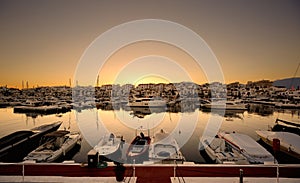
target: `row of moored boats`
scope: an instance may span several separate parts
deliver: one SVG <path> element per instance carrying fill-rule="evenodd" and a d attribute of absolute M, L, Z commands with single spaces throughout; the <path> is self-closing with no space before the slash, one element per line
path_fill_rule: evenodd
<path fill-rule="evenodd" d="M 181 163 L 185 161 L 185 159 L 180 150 L 180 148 L 175 138 L 174 138 L 168 133 L 163 130 L 155 134 L 152 138 L 149 136 L 145 136 L 143 132 L 142 132 L 133 139 L 126 151 L 126 163 L 143 163 L 147 162 L 158 163 L 173 163 L 175 160 L 177 163 Z M 123 144 L 124 141 L 122 137 L 116 136 L 112 133 L 110 135 L 104 136 L 94 148 L 98 154 L 100 161 L 108 161 L 121 162 L 122 160 L 120 159 L 122 155 L 120 152 L 120 148 Z"/>
<path fill-rule="evenodd" d="M 300 160 L 300 135 L 285 131 L 256 131 L 257 135 L 267 144 L 273 148 L 274 153 L 272 154 L 248 135 L 235 132 L 229 133 L 223 132 L 219 132 L 216 137 L 203 137 L 200 141 L 199 151 L 206 153 L 214 163 L 241 164 L 256 164 L 277 163 L 276 157 L 272 156 L 277 151 L 280 151 L 299 160 Z M 64 156 L 78 144 L 81 142 L 81 136 L 79 132 L 72 132 L 64 130 L 57 130 L 60 126 L 62 122 L 56 122 L 51 124 L 47 124 L 28 130 L 17 131 L 0 139 L 0 161 L 16 162 L 26 160 L 38 162 L 52 162 Z M 175 138 L 170 134 L 162 129 L 152 137 L 144 135 L 142 132 L 133 139 L 126 150 L 126 163 L 175 163 L 183 163 L 185 159 Z M 97 145 L 93 148 L 98 154 L 100 161 L 105 161 L 124 162 L 122 152 L 124 141 L 122 136 L 117 136 L 111 133 L 102 137 Z"/>
<path fill-rule="evenodd" d="M 284 154 L 294 158 L 299 161 L 300 159 L 300 138 L 299 134 L 292 133 L 287 131 L 263 131 L 259 130 L 255 132 L 263 142 L 272 148 L 272 154 L 256 141 L 249 136 L 248 135 L 234 132 L 230 133 L 223 132 L 219 132 L 216 137 L 207 137 L 202 139 L 200 144 L 200 151 L 204 151 L 210 158 L 213 162 L 217 163 L 242 164 L 256 164 L 277 163 L 276 156 L 274 157 L 278 152 L 284 153 Z"/>
<path fill-rule="evenodd" d="M 58 130 L 62 122 L 59 121 L 54 123 L 41 125 L 30 130 L 24 130 L 18 131 L 1 138 L 0 141 L 0 162 L 17 162 L 24 161 L 47 162 L 53 162 L 63 157 L 77 145 L 81 143 L 81 134 L 78 132 L 72 132 L 65 130 Z"/>

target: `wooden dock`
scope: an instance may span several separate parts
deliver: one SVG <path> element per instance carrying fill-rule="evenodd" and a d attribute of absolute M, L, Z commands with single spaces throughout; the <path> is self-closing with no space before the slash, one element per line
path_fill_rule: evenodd
<path fill-rule="evenodd" d="M 290 178 L 300 178 L 300 165 L 219 165 L 197 164 L 170 164 L 166 165 L 160 164 L 147 165 L 139 164 L 141 165 L 125 164 L 122 175 L 120 176 L 129 177 L 136 177 L 137 182 L 171 182 L 171 177 L 239 177 L 242 169 L 244 177 L 277 177 L 277 173 L 279 173 L 279 177 Z M 0 164 L 0 176 L 52 176 L 75 177 L 116 177 L 117 173 L 116 166 L 108 166 L 104 168 L 89 167 L 86 165 L 74 163 L 70 164 L 56 163 L 38 164 L 40 163 L 26 163 L 4 164 Z"/>

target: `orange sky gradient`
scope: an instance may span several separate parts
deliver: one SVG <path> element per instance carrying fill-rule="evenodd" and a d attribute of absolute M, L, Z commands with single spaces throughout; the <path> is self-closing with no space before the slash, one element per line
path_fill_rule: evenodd
<path fill-rule="evenodd" d="M 29 83 L 29 87 L 35 86 L 46 86 L 69 85 L 69 78 L 73 79 L 76 67 L 83 53 L 93 41 L 104 32 L 117 25 L 130 21 L 142 19 L 161 19 L 176 22 L 185 26 L 192 30 L 205 40 L 216 56 L 222 68 L 226 84 L 237 81 L 243 83 L 264 79 L 275 80 L 289 77 L 293 77 L 300 60 L 300 2 L 295 0 L 253 1 L 198 1 L 194 0 L 186 1 L 169 0 L 163 1 L 148 1 L 142 2 L 137 0 L 129 1 L 82 1 L 78 0 L 70 1 L 46 1 L 30 0 L 26 1 L 2 0 L 0 4 L 0 86 L 22 87 L 22 81 Z M 161 58 L 154 55 L 168 58 L 174 61 L 184 69 L 195 83 L 203 84 L 207 81 L 205 73 L 188 54 L 174 46 L 163 43 L 150 41 L 128 45 L 116 52 L 107 60 L 105 65 L 100 72 L 100 84 L 107 84 L 116 83 L 116 79 L 124 67 L 135 59 L 147 56 L 159 63 Z M 137 84 L 145 81 L 158 82 L 164 81 L 169 82 L 168 78 L 160 78 L 156 76 L 145 76 L 144 80 L 135 76 L 133 71 L 125 77 L 131 77 Z M 166 72 L 170 72 L 178 77 L 172 81 L 181 82 L 185 78 L 169 68 L 163 68 Z M 121 84 L 126 84 L 126 78 L 124 78 Z M 295 75 L 300 77 L 300 71 Z"/>

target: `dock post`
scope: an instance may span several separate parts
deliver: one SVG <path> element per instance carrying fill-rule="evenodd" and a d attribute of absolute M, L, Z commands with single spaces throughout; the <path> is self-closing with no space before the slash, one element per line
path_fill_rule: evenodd
<path fill-rule="evenodd" d="M 174 169 L 173 173 L 174 179 L 175 181 L 176 173 L 176 160 L 174 160 Z"/>
<path fill-rule="evenodd" d="M 133 176 L 135 179 L 135 159 L 133 159 Z"/>
<path fill-rule="evenodd" d="M 23 161 L 22 168 L 22 182 L 24 182 L 25 170 L 25 166 L 24 168 L 25 164 Z"/>
<path fill-rule="evenodd" d="M 279 164 L 277 162 L 277 177 L 276 182 L 279 183 Z"/>
<path fill-rule="evenodd" d="M 239 182 L 242 183 L 243 183 L 243 169 L 240 169 L 240 175 Z"/>

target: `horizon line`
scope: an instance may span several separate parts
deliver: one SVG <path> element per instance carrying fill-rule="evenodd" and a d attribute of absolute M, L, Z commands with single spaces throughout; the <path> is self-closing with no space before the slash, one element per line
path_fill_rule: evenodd
<path fill-rule="evenodd" d="M 54 85 L 56 84 L 50 85 L 34 85 L 30 87 L 25 87 L 19 86 L 21 87 L 5 85 L 0 85 L 0 87 L 12 88 L 23 89 L 27 89 L 47 87 L 74 87 L 79 86 L 86 87 L 99 87 L 107 85 L 121 85 L 119 86 L 128 85 L 128 84 L 131 85 L 137 86 L 141 84 L 165 84 L 184 83 L 193 83 L 199 85 L 209 84 L 216 83 L 220 83 L 222 82 L 217 81 L 209 82 L 211 83 L 205 82 L 200 84 L 192 81 L 181 81 L 179 82 L 172 82 L 174 83 L 168 82 L 170 83 L 164 82 L 160 82 L 140 83 L 136 85 L 134 84 L 128 83 L 124 84 L 118 83 L 104 83 L 97 85 L 96 83 L 94 86 L 92 85 L 77 85 L 73 86 L 73 85 L 62 84 Z M 291 77 L 287 78 L 273 80 L 267 79 L 254 80 L 250 80 L 245 83 L 243 83 L 239 81 L 230 82 L 226 83 L 222 83 L 227 85 L 235 83 L 244 84 L 248 84 L 246 83 L 251 82 L 268 81 L 273 82 L 277 80 L 294 79 L 300 79 L 300 77 Z"/>

